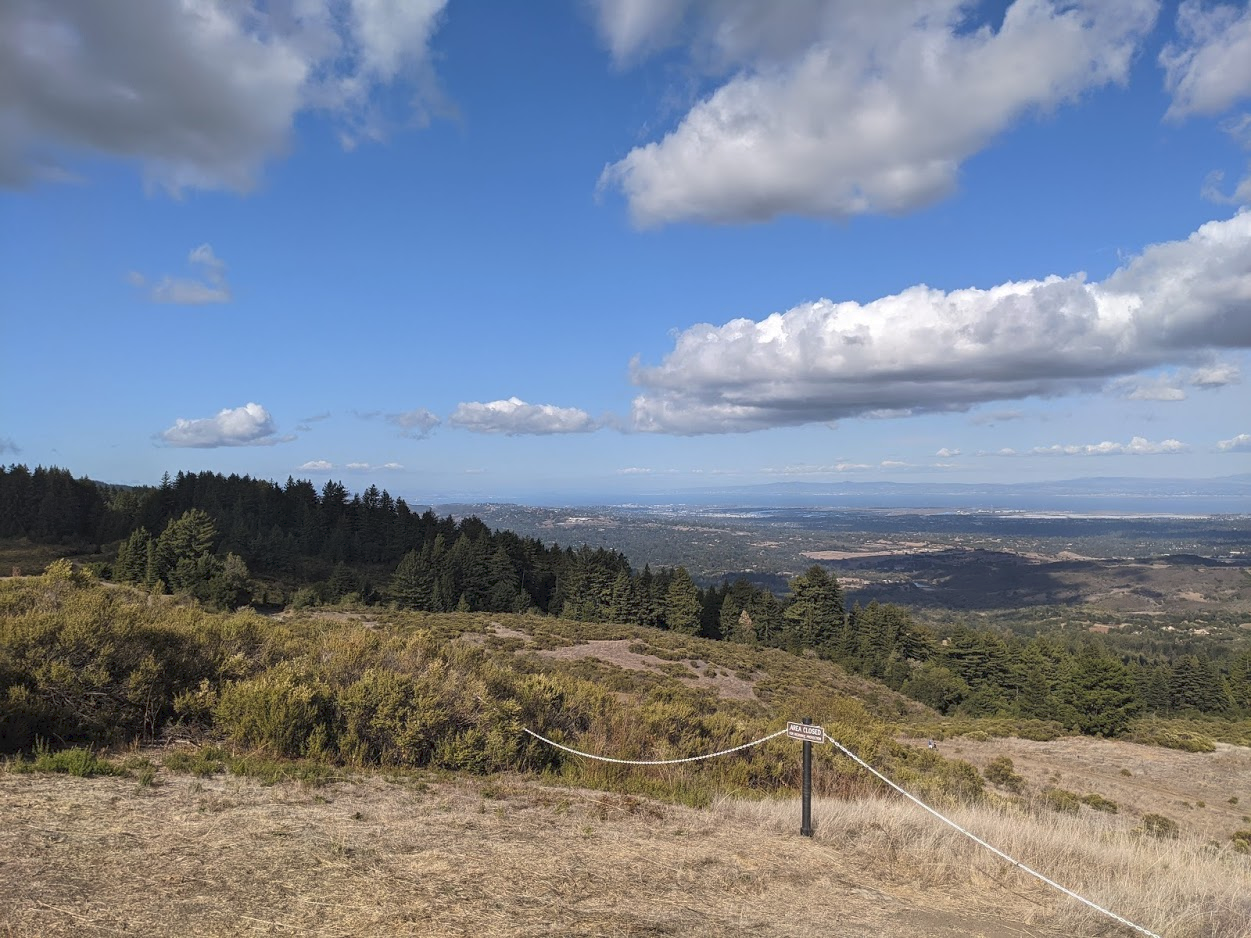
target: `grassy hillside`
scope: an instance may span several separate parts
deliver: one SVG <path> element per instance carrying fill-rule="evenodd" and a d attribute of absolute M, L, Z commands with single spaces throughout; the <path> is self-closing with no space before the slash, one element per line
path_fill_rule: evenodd
<path fill-rule="evenodd" d="M 531 615 L 414 613 L 370 607 L 226 614 L 97 580 L 61 562 L 41 576 L 0 580 L 0 745 L 13 754 L 1 770 L 0 892 L 17 898 L 0 911 L 0 935 L 62 935 L 133 930 L 149 934 L 525 934 L 772 935 L 1113 935 L 1121 931 L 942 828 L 828 746 L 816 746 L 817 838 L 798 839 L 799 745 L 783 737 L 709 762 L 637 768 L 590 762 L 548 747 L 523 733 L 527 727 L 578 749 L 629 759 L 678 759 L 741 745 L 806 715 L 883 772 L 1036 868 L 1170 938 L 1234 937 L 1251 926 L 1251 751 L 1209 739 L 1192 751 L 1073 737 L 1047 721 L 951 720 L 823 659 L 638 627 L 602 625 Z M 1168 723 L 1148 728 L 1159 736 L 1183 731 Z"/>

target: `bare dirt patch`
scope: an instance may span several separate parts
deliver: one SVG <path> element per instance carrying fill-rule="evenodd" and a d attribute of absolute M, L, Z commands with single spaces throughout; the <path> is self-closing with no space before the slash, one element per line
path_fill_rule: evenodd
<path fill-rule="evenodd" d="M 869 860 L 844 844 L 805 839 L 714 811 L 701 812 L 619 796 L 543 786 L 526 780 L 432 780 L 425 784 L 394 784 L 372 777 L 310 790 L 221 776 L 201 780 L 161 773 L 159 787 L 144 790 L 123 779 L 0 774 L 0 934 L 7 936 L 153 935 L 462 936 L 514 938 L 525 936 L 817 936 L 1059 938 L 1065 931 L 1028 924 L 1051 899 L 1030 887 L 973 876 L 940 888 L 886 882 L 865 868 Z"/>
<path fill-rule="evenodd" d="M 592 658 L 626 669 L 651 671 L 660 674 L 666 673 L 676 663 L 653 655 L 640 653 L 630 650 L 635 641 L 628 639 L 592 640 L 579 644 L 538 652 L 540 656 L 555 660 L 574 660 Z M 677 662 L 688 670 L 691 676 L 690 685 L 710 688 L 722 698 L 742 700 L 755 700 L 753 682 L 696 660 Z"/>

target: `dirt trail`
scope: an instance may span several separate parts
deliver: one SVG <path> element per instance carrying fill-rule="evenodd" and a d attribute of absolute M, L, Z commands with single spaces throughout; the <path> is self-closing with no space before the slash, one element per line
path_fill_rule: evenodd
<path fill-rule="evenodd" d="M 538 936 L 873 936 L 877 938 L 1059 938 L 1062 932 L 1024 923 L 1039 918 L 1051 899 L 1016 881 L 990 881 L 976 872 L 951 888 L 921 889 L 904 874 L 890 882 L 862 868 L 863 858 L 828 843 L 764 831 L 725 816 L 618 796 L 496 779 L 393 783 L 375 777 L 311 790 L 221 776 L 200 780 L 160 773 L 158 787 L 140 790 L 132 780 L 0 774 L 0 936 L 141 935 L 473 936 L 479 938 Z"/>

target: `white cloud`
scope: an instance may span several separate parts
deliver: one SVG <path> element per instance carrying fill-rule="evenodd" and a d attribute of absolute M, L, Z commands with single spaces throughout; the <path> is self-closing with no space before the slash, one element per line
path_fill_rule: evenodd
<path fill-rule="evenodd" d="M 936 452 L 936 457 L 943 458 L 951 458 L 961 455 L 961 449 L 955 448 L 943 447 Z"/>
<path fill-rule="evenodd" d="M 295 438 L 290 436 L 278 437 L 272 417 L 264 407 L 256 403 L 249 403 L 241 407 L 221 410 L 216 416 L 196 419 L 177 418 L 174 425 L 159 434 L 159 438 L 169 445 L 178 447 L 211 448 L 235 446 L 268 445 L 289 441 Z"/>
<path fill-rule="evenodd" d="M 852 472 L 873 468 L 870 464 L 847 461 L 842 461 L 832 464 L 824 465 L 804 464 L 790 465 L 782 467 L 767 467 L 760 470 L 763 474 L 792 476 L 797 475 L 816 475 Z"/>
<path fill-rule="evenodd" d="M 699 59 L 734 76 L 693 108 L 664 139 L 638 147 L 604 170 L 600 185 L 621 187 L 636 223 L 646 226 L 682 220 L 721 222 L 759 221 L 787 213 L 840 219 L 869 212 L 904 212 L 934 201 L 954 189 L 961 163 L 1030 111 L 1050 109 L 1094 88 L 1125 81 L 1134 52 L 1155 21 L 1157 0 L 1090 0 L 1074 3 L 1018 0 L 1009 7 L 999 28 L 971 21 L 973 5 L 955 0 L 914 0 L 886 3 L 761 3 L 750 0 L 600 0 L 600 29 L 619 60 L 668 44 L 685 29 Z"/>
<path fill-rule="evenodd" d="M 423 408 L 419 408 L 405 412 L 388 414 L 385 420 L 401 428 L 401 435 L 413 439 L 423 439 L 428 436 L 431 431 L 441 423 L 440 419 L 430 411 Z"/>
<path fill-rule="evenodd" d="M 77 0 L 12 0 L 0 6 L 0 184 L 15 185 L 67 174 L 53 161 L 56 151 L 89 151 L 142 162 L 148 180 L 175 193 L 188 187 L 248 190 L 254 186 L 264 162 L 284 154 L 297 115 L 317 109 L 339 119 L 345 144 L 381 135 L 384 124 L 376 91 L 403 80 L 420 115 L 439 96 L 430 65 L 429 44 L 446 0 L 294 0 L 273 5 L 251 0 L 111 0 L 107 3 L 84 3 Z"/>
<path fill-rule="evenodd" d="M 396 462 L 389 462 L 378 465 L 360 461 L 346 463 L 345 469 L 356 472 L 377 471 L 394 471 L 403 470 L 403 465 Z"/>
<path fill-rule="evenodd" d="M 1082 274 L 944 292 L 921 285 L 865 304 L 819 300 L 755 321 L 741 318 L 722 325 L 697 324 L 676 335 L 673 349 L 657 367 L 632 362 L 632 380 L 644 390 L 633 401 L 632 418 L 635 429 L 680 434 L 745 431 L 818 422 L 890 411 L 935 412 L 966 410 L 976 404 L 1099 390 L 1108 380 L 1172 362 L 1209 360 L 1214 349 L 1251 348 L 1251 318 L 1245 312 L 1251 299 L 1251 210 L 1227 220 L 1207 223 L 1185 240 L 1151 246 L 1101 283 L 1088 283 Z"/>
<path fill-rule="evenodd" d="M 181 305 L 198 305 L 229 302 L 232 298 L 230 289 L 225 277 L 225 263 L 214 254 L 212 247 L 206 243 L 195 248 L 188 254 L 188 262 L 198 273 L 198 278 L 178 278 L 167 276 L 151 286 L 148 297 L 154 302 Z M 142 274 L 133 271 L 127 275 L 129 282 L 139 288 L 145 288 L 148 282 Z"/>
<path fill-rule="evenodd" d="M 1215 362 L 1208 365 L 1195 368 L 1175 371 L 1153 376 L 1128 376 L 1111 381 L 1109 388 L 1127 400 L 1163 402 L 1187 400 L 1186 387 L 1207 390 L 1240 382 L 1240 370 L 1237 364 L 1232 362 Z"/>
<path fill-rule="evenodd" d="M 1108 441 L 1092 444 L 1056 444 L 1048 446 L 1039 446 L 1023 451 L 1011 449 L 1002 449 L 994 453 L 978 452 L 979 456 L 991 455 L 1008 456 L 1089 456 L 1128 455 L 1133 456 L 1178 454 L 1188 452 L 1190 447 L 1186 444 L 1174 439 L 1168 439 L 1158 442 L 1152 442 L 1143 437 L 1135 436 L 1127 443 Z"/>
<path fill-rule="evenodd" d="M 628 475 L 637 474 L 649 474 L 653 472 L 653 469 L 644 467 L 626 467 L 616 470 L 620 474 L 624 474 Z"/>
<path fill-rule="evenodd" d="M 565 408 L 547 404 L 531 404 L 515 397 L 486 403 L 472 402 L 459 404 L 447 421 L 449 425 L 479 433 L 499 433 L 509 435 L 537 435 L 590 432 L 598 429 L 598 425 L 587 412 L 576 408 Z"/>
<path fill-rule="evenodd" d="M 326 472 L 334 469 L 333 463 L 325 460 L 313 460 L 304 463 L 298 467 L 298 471 L 321 472 Z"/>
<path fill-rule="evenodd" d="M 1187 384 L 1197 388 L 1209 388 L 1220 387 L 1239 383 L 1241 379 L 1239 366 L 1233 362 L 1217 362 L 1210 365 L 1194 369 L 1186 376 Z"/>
<path fill-rule="evenodd" d="M 1251 452 L 1251 434 L 1241 433 L 1230 439 L 1217 442 L 1217 449 L 1223 452 Z"/>
<path fill-rule="evenodd" d="M 1251 97 L 1251 6 L 1239 7 L 1225 3 L 1205 4 L 1189 0 L 1182 0 L 1177 13 L 1178 41 L 1170 42 L 1160 53 L 1159 60 L 1166 73 L 1166 86 L 1173 98 L 1167 117 L 1178 120 L 1194 115 L 1215 115 L 1223 113 L 1242 100 Z M 1251 171 L 1237 183 L 1232 193 L 1223 193 L 1224 172 L 1215 169 L 1207 177 L 1201 190 L 1203 197 L 1216 203 L 1242 205 L 1251 203 Z M 1221 128 L 1242 148 L 1251 150 L 1251 114 L 1243 113 L 1223 121 Z"/>
<path fill-rule="evenodd" d="M 1132 376 L 1114 381 L 1111 386 L 1118 394 L 1128 400 L 1161 402 L 1180 401 L 1187 399 L 1186 391 L 1178 385 L 1176 376 L 1162 376 L 1151 378 Z"/>
<path fill-rule="evenodd" d="M 1219 114 L 1241 99 L 1251 95 L 1251 7 L 1217 3 L 1206 4 L 1190 0 L 1183 0 L 1177 12 L 1177 31 L 1180 41 L 1168 43 L 1158 58 L 1166 73 L 1166 86 L 1173 98 L 1167 115 L 1180 119 L 1193 114 Z"/>

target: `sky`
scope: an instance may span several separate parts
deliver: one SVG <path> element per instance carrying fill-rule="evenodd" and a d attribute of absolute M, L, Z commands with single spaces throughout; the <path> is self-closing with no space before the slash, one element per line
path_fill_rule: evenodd
<path fill-rule="evenodd" d="M 1020 482 L 1102 476 L 1209 478 L 1251 472 L 1251 13 L 1248 2 L 862 0 L 573 0 L 527 3 L 450 0 L 8 0 L 0 6 L 0 464 L 57 465 L 106 482 L 153 485 L 165 471 L 212 471 L 380 487 L 416 500 L 591 492 L 621 495 L 787 481 Z"/>

